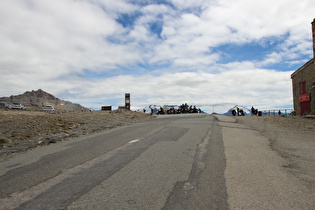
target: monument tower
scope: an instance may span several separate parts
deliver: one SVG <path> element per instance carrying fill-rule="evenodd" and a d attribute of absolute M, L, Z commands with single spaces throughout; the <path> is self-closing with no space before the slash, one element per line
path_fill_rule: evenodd
<path fill-rule="evenodd" d="M 130 110 L 130 93 L 126 93 L 125 96 L 125 109 Z"/>

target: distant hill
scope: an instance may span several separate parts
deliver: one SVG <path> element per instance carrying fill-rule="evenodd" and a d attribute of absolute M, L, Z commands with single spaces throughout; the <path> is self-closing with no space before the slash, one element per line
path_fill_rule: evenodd
<path fill-rule="evenodd" d="M 232 112 L 233 108 L 236 112 L 237 110 L 237 108 L 242 109 L 243 109 L 244 114 L 247 115 L 251 115 L 251 110 L 243 106 L 239 105 L 236 105 L 230 109 L 225 113 L 223 114 L 225 115 L 232 116 L 231 110 Z"/>
<path fill-rule="evenodd" d="M 61 100 L 57 98 L 51 94 L 44 91 L 40 89 L 36 90 L 38 91 L 31 90 L 33 91 L 27 91 L 23 94 L 7 97 L 1 97 L 0 100 L 5 102 L 12 103 L 20 103 L 24 104 L 27 108 L 38 108 L 42 109 L 43 107 L 47 105 L 51 105 L 55 107 L 55 109 L 62 110 L 72 111 L 79 110 L 83 110 L 87 109 L 79 104 L 77 104 L 67 101 Z"/>

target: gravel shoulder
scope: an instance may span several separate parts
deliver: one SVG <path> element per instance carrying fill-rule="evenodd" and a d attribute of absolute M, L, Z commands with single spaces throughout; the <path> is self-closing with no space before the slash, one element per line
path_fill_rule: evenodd
<path fill-rule="evenodd" d="M 147 114 L 124 110 L 108 112 L 110 111 L 94 111 L 90 112 L 72 111 L 67 112 L 63 111 L 46 112 L 42 111 L 30 111 L 10 110 L 0 109 L 0 159 L 9 156 L 31 149 L 63 141 L 71 138 L 111 129 L 119 126 L 123 126 L 152 118 L 152 116 Z"/>
<path fill-rule="evenodd" d="M 235 117 L 236 121 L 246 125 L 258 131 L 269 140 L 269 144 L 272 150 L 276 152 L 283 158 L 287 160 L 287 164 L 282 166 L 285 168 L 291 173 L 299 179 L 302 180 L 306 187 L 315 192 L 315 142 L 315 119 L 310 119 L 302 117 L 292 116 L 285 117 L 283 116 L 264 116 L 260 117 L 252 116 L 246 116 L 244 117 Z"/>

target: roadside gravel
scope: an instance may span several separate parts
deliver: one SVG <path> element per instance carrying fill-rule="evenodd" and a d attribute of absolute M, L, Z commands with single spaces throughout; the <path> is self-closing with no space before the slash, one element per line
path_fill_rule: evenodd
<path fill-rule="evenodd" d="M 243 117 L 235 117 L 236 121 L 246 125 L 260 132 L 264 136 L 268 138 L 270 147 L 282 157 L 287 160 L 287 164 L 282 166 L 285 168 L 304 183 L 306 187 L 315 193 L 315 118 L 311 119 L 295 116 L 294 117 L 290 116 L 286 117 L 282 116 L 264 116 L 260 117 L 252 116 L 247 116 Z"/>
<path fill-rule="evenodd" d="M 0 109 L 0 158 L 1 158 L 31 149 L 65 140 L 71 138 L 106 130 L 120 126 L 138 122 L 152 118 L 152 116 L 147 114 L 130 111 L 114 111 L 110 112 L 106 111 L 98 111 L 86 112 L 74 111 L 68 112 L 56 111 L 52 112 L 36 111 L 31 111 L 9 110 Z"/>

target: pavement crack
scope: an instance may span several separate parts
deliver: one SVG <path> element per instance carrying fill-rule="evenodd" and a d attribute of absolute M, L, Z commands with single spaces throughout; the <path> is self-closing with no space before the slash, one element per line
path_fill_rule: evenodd
<path fill-rule="evenodd" d="M 189 177 L 187 181 L 178 181 L 175 185 L 168 198 L 163 208 L 164 209 L 172 209 L 173 207 L 178 205 L 177 203 L 176 205 L 176 200 L 189 200 L 191 196 L 194 192 L 198 191 L 197 183 L 200 176 L 204 170 L 206 165 L 204 161 L 207 150 L 211 136 L 211 128 L 209 128 L 204 137 L 203 137 L 201 142 L 197 147 L 193 165 Z"/>
<path fill-rule="evenodd" d="M 196 182 L 199 175 L 201 174 L 205 167 L 204 158 L 205 155 L 207 151 L 207 147 L 209 143 L 211 134 L 211 130 L 210 128 L 203 138 L 201 142 L 198 146 L 195 158 L 194 164 L 189 177 L 188 182 L 195 186 L 196 186 Z"/>

